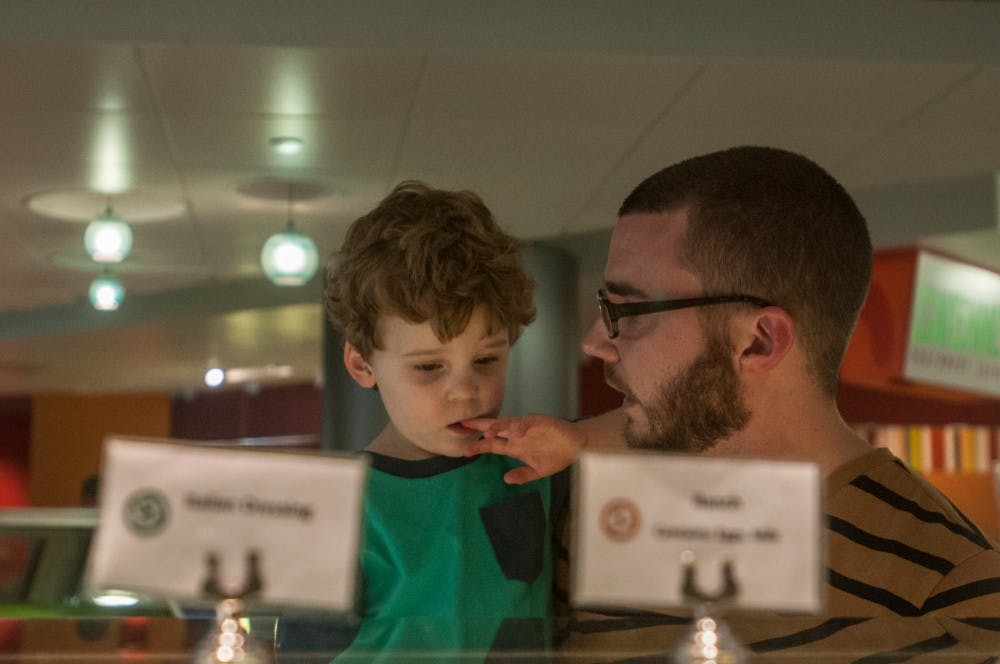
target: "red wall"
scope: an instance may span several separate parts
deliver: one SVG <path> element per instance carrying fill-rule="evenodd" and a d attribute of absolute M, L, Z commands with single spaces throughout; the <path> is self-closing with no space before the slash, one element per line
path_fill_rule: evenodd
<path fill-rule="evenodd" d="M 26 506 L 28 502 L 31 399 L 27 397 L 15 397 L 11 398 L 0 398 L 0 507 L 11 507 Z"/>
<path fill-rule="evenodd" d="M 171 408 L 171 437 L 190 440 L 214 440 L 286 435 L 315 435 L 318 439 L 322 428 L 322 388 L 309 384 L 298 384 L 262 388 L 254 392 L 238 389 L 200 392 L 190 398 L 174 397 Z"/>
<path fill-rule="evenodd" d="M 838 394 L 838 406 L 843 417 L 848 423 L 915 424 L 938 425 L 951 424 L 986 425 L 995 426 L 1000 424 L 1000 400 L 972 395 L 955 395 L 954 391 L 942 389 L 938 390 L 929 387 L 911 388 L 901 385 L 893 389 L 882 389 L 858 385 L 845 384 L 841 382 Z"/>

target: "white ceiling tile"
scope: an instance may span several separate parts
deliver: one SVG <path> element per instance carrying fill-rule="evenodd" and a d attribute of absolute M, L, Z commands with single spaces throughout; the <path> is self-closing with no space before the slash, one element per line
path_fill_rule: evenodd
<path fill-rule="evenodd" d="M 881 137 L 850 163 L 845 176 L 852 182 L 865 186 L 938 179 L 946 172 L 952 177 L 1000 170 L 1000 67 L 980 68 L 935 100 L 907 121 Z"/>
<path fill-rule="evenodd" d="M 992 133 L 997 131 L 1000 114 L 1000 66 L 975 67 L 974 73 L 945 95 L 908 123 L 906 128 L 915 131 L 952 131 L 959 129 L 975 133 Z"/>
<path fill-rule="evenodd" d="M 633 130 L 629 127 L 560 123 L 518 123 L 516 130 L 507 124 L 451 120 L 416 122 L 403 151 L 396 179 L 418 178 L 438 187 L 471 189 L 481 195 L 500 221 L 513 232 L 528 237 L 545 236 L 564 226 L 600 180 L 605 166 L 617 159 L 621 146 L 631 140 Z"/>
<path fill-rule="evenodd" d="M 112 112 L 153 110 L 154 104 L 131 46 L 93 43 L 51 43 L 43 46 L 0 42 L 0 111 L 36 112 L 45 113 L 56 111 L 99 111 Z"/>
<path fill-rule="evenodd" d="M 321 116 L 287 117 L 240 114 L 213 114 L 190 116 L 170 116 L 166 118 L 178 165 L 181 169 L 213 167 L 222 170 L 253 168 L 279 178 L 288 173 L 320 171 L 356 176 L 374 176 L 385 178 L 391 170 L 404 124 L 403 116 L 394 119 L 360 118 L 343 119 Z M 280 155 L 275 153 L 268 142 L 270 138 L 290 135 L 300 138 L 304 143 L 302 153 L 295 155 Z"/>
<path fill-rule="evenodd" d="M 429 116 L 441 121 L 454 120 L 551 122 L 556 123 L 631 124 L 648 122 L 700 66 L 700 60 L 689 58 L 654 58 L 577 54 L 490 54 L 462 52 L 435 52 L 430 56 L 413 115 L 418 120 Z"/>
<path fill-rule="evenodd" d="M 423 54 L 417 51 L 283 48 L 230 45 L 158 45 L 142 47 L 142 57 L 162 108 L 167 114 L 238 113 L 275 114 L 285 116 L 320 115 L 342 118 L 397 118 L 401 110 L 409 106 L 420 75 Z"/>
<path fill-rule="evenodd" d="M 40 180 L 51 170 L 63 171 L 71 167 L 83 173 L 83 180 L 65 184 L 71 187 L 87 187 L 98 191 L 127 189 L 137 186 L 136 174 L 144 169 L 157 168 L 168 178 L 171 171 L 171 154 L 159 121 L 155 115 L 149 113 L 41 112 L 18 111 L 0 114 L 0 144 L 5 147 L 0 159 L 0 170 L 15 168 L 41 173 Z"/>
<path fill-rule="evenodd" d="M 651 131 L 638 143 L 594 199 L 599 208 L 616 210 L 621 201 L 639 182 L 660 169 L 688 157 L 738 145 L 768 145 L 804 153 L 839 178 L 853 172 L 851 161 L 871 144 L 925 105 L 949 85 L 972 71 L 968 64 L 942 64 L 829 61 L 717 60 L 713 62 Z M 578 228 L 593 228 L 596 219 L 582 213 Z"/>
<path fill-rule="evenodd" d="M 958 63 L 868 62 L 855 60 L 783 61 L 766 59 L 714 60 L 664 121 L 681 128 L 689 126 L 715 128 L 735 125 L 751 128 L 786 128 L 791 131 L 807 129 L 824 136 L 832 132 L 879 132 L 892 127 L 973 69 L 971 65 Z"/>
<path fill-rule="evenodd" d="M 942 179 L 943 172 L 953 177 L 989 172 L 1000 171 L 1000 128 L 990 131 L 966 131 L 959 128 L 948 130 L 918 130 L 914 128 L 890 135 L 879 142 L 853 162 L 845 174 L 845 179 L 855 186 L 871 186 Z"/>

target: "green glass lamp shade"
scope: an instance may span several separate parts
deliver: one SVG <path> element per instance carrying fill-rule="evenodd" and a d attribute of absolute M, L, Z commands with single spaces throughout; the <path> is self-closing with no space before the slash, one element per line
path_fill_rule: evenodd
<path fill-rule="evenodd" d="M 108 211 L 97 217 L 89 223 L 85 231 L 84 242 L 85 249 L 93 261 L 100 263 L 119 263 L 130 253 L 133 243 L 133 234 L 129 225 Z"/>
<path fill-rule="evenodd" d="M 96 310 L 103 311 L 112 311 L 118 309 L 124 299 L 125 290 L 123 285 L 120 280 L 112 276 L 101 276 L 93 280 L 89 289 L 89 298 L 92 305 Z"/>
<path fill-rule="evenodd" d="M 271 235 L 262 247 L 260 260 L 264 272 L 273 283 L 280 286 L 299 286 L 308 282 L 316 272 L 318 265 L 318 250 L 313 240 L 305 234 L 292 230 L 288 230 Z"/>

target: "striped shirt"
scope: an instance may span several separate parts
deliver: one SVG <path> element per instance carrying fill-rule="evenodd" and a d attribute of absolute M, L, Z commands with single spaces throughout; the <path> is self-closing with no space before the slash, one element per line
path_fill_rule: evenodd
<path fill-rule="evenodd" d="M 827 480 L 826 512 L 828 536 L 828 579 L 827 614 L 837 616 L 882 615 L 917 616 L 937 614 L 968 617 L 1000 614 L 1000 550 L 986 535 L 937 490 L 885 449 L 881 448 L 848 463 L 832 473 Z"/>

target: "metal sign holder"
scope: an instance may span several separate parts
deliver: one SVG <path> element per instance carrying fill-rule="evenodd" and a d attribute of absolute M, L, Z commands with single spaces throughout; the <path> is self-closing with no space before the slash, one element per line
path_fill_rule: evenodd
<path fill-rule="evenodd" d="M 199 647 L 196 662 L 200 664 L 226 664 L 238 662 L 246 664 L 261 664 L 274 662 L 273 655 L 248 633 L 240 621 L 245 608 L 245 601 L 258 594 L 263 588 L 258 551 L 250 550 L 245 555 L 246 567 L 244 582 L 240 588 L 223 588 L 219 576 L 220 569 L 219 556 L 213 551 L 205 556 L 206 576 L 202 586 L 202 594 L 205 598 L 215 600 L 216 629 L 205 638 Z"/>
<path fill-rule="evenodd" d="M 692 551 L 687 550 L 681 553 L 681 564 L 683 569 L 682 594 L 686 605 L 693 610 L 693 625 L 688 635 L 675 650 L 675 661 L 679 664 L 743 664 L 746 660 L 746 652 L 721 617 L 725 609 L 737 599 L 740 589 L 733 570 L 732 561 L 726 560 L 721 564 L 723 587 L 715 593 L 706 593 L 698 586 L 696 558 Z"/>

